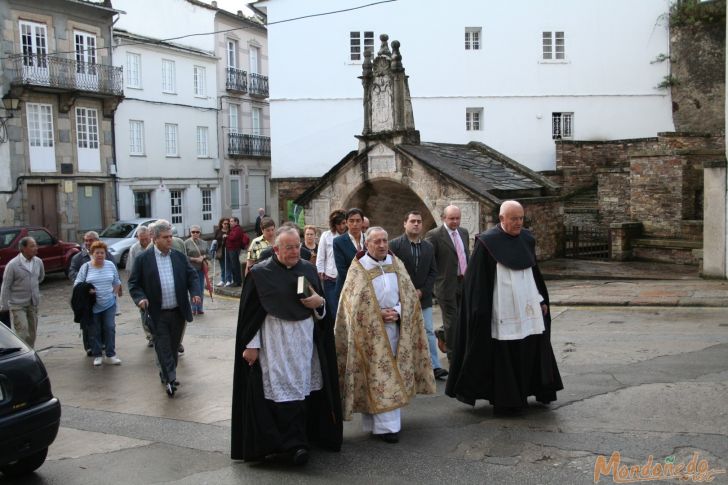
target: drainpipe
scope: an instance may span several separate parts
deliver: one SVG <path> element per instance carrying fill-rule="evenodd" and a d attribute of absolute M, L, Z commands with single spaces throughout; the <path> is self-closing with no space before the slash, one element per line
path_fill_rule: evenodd
<path fill-rule="evenodd" d="M 119 193 L 117 173 L 118 169 L 116 151 L 115 122 L 115 117 L 116 109 L 112 112 L 111 121 L 112 149 L 112 158 L 114 170 L 114 173 L 111 172 L 115 204 L 115 220 L 120 220 L 119 216 L 120 212 L 119 207 Z M 113 31 L 115 23 L 120 19 L 120 14 L 115 13 L 110 28 L 110 42 L 109 55 L 111 66 L 113 67 L 114 36 Z"/>

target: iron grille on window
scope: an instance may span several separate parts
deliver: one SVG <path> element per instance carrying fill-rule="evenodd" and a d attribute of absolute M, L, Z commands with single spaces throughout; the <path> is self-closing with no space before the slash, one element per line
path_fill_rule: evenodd
<path fill-rule="evenodd" d="M 573 113 L 568 113 L 554 112 L 552 115 L 552 139 L 573 139 Z"/>
<path fill-rule="evenodd" d="M 232 157 L 248 156 L 261 157 L 270 157 L 270 137 L 264 136 L 244 134 L 234 133 L 228 133 L 228 155 Z"/>
<path fill-rule="evenodd" d="M 172 224 L 181 224 L 183 219 L 182 218 L 182 190 L 170 190 L 171 217 Z"/>
<path fill-rule="evenodd" d="M 269 92 L 268 83 L 268 78 L 269 77 L 254 73 L 250 73 L 250 79 L 249 94 L 252 96 L 258 96 L 267 97 Z"/>
<path fill-rule="evenodd" d="M 230 67 L 228 67 L 227 70 L 226 89 L 230 91 L 234 91 L 242 93 L 246 93 L 248 88 L 247 83 L 247 73 L 246 71 Z"/>
<path fill-rule="evenodd" d="M 20 55 L 8 56 L 11 63 L 10 82 L 14 84 L 45 86 L 119 96 L 123 95 L 122 79 L 122 67 L 84 63 L 74 60 L 45 55 Z"/>

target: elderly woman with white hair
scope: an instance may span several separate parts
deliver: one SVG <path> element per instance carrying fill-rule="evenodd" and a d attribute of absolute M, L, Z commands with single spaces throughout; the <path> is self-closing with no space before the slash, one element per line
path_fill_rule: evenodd
<path fill-rule="evenodd" d="M 190 228 L 190 237 L 184 243 L 186 255 L 190 264 L 197 272 L 199 284 L 199 293 L 201 296 L 199 304 L 191 303 L 193 315 L 204 315 L 203 304 L 205 285 L 205 266 L 207 262 L 209 250 L 209 246 L 207 242 L 201 238 L 201 229 L 199 225 L 192 225 Z"/>

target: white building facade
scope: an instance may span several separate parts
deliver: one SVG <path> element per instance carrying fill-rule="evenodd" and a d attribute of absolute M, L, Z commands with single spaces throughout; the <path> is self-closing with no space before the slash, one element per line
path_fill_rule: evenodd
<path fill-rule="evenodd" d="M 361 133 L 363 123 L 361 69 L 364 48 L 379 51 L 381 33 L 401 42 L 402 61 L 409 75 L 415 122 L 423 141 L 461 143 L 480 141 L 537 171 L 555 168 L 554 138 L 600 140 L 653 136 L 658 132 L 673 130 L 669 90 L 657 87 L 669 73 L 669 47 L 666 0 L 629 1 L 567 0 L 548 2 L 529 0 L 516 4 L 486 0 L 465 0 L 451 6 L 432 0 L 400 0 L 350 11 L 290 21 L 285 20 L 366 5 L 356 0 L 267 0 L 254 4 L 267 14 L 271 64 L 272 178 L 321 176 L 357 144 L 352 135 Z"/>
<path fill-rule="evenodd" d="M 117 144 L 126 143 L 119 150 L 119 175 L 121 179 L 120 204 L 122 214 L 139 215 L 145 206 L 151 206 L 153 216 L 170 218 L 181 234 L 192 224 L 200 224 L 204 233 L 211 233 L 220 217 L 237 216 L 243 226 L 253 224 L 259 207 L 269 207 L 270 150 L 267 31 L 263 25 L 244 16 L 242 12 L 232 13 L 217 7 L 217 2 L 202 3 L 196 0 L 157 0 L 150 2 L 135 0 L 115 0 L 115 6 L 125 12 L 117 24 L 119 42 L 114 54 L 115 61 L 125 65 L 125 94 L 130 107 L 117 122 Z M 130 86 L 128 80 L 136 75 L 137 56 L 142 50 L 149 51 L 142 58 L 142 87 Z M 169 66 L 173 66 L 178 86 L 171 92 L 168 85 Z M 154 144 L 140 147 L 137 133 L 141 128 L 140 122 L 144 123 L 146 141 Z M 168 143 L 175 130 L 179 137 L 176 156 Z M 169 42 L 153 45 L 156 40 L 173 39 Z"/>
<path fill-rule="evenodd" d="M 217 132 L 216 59 L 212 52 L 164 42 L 115 29 L 114 65 L 124 66 L 124 90 L 126 106 L 115 114 L 115 127 L 119 213 L 119 218 L 151 217 L 167 219 L 176 227 L 178 234 L 187 236 L 190 225 L 201 225 L 203 233 L 211 233 L 221 209 Z"/>

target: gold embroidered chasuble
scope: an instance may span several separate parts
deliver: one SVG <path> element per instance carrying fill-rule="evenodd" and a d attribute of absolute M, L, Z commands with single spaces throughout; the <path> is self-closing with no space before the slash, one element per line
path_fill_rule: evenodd
<path fill-rule="evenodd" d="M 384 268 L 386 272 L 394 271 L 397 277 L 401 309 L 400 320 L 400 332 L 396 357 L 393 353 L 385 328 L 372 280 L 382 274 L 382 270 L 367 271 L 356 257 L 352 262 L 342 290 L 335 325 L 336 349 L 344 420 L 350 420 L 352 413 L 378 414 L 405 406 L 415 394 L 435 394 L 436 388 L 420 304 L 415 289 L 403 264 L 398 258 L 392 256 L 392 266 Z"/>

